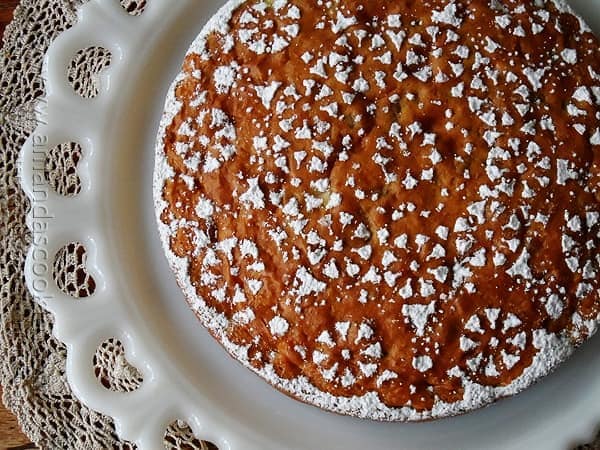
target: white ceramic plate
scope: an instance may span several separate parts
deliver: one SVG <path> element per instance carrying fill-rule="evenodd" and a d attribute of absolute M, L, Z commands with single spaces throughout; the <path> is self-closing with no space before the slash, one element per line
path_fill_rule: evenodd
<path fill-rule="evenodd" d="M 46 73 L 48 100 L 40 115 L 41 124 L 24 147 L 21 172 L 23 187 L 34 202 L 29 219 L 35 238 L 26 262 L 26 277 L 29 288 L 41 304 L 56 316 L 55 335 L 68 345 L 67 376 L 76 395 L 90 407 L 115 418 L 120 436 L 137 442 L 141 449 L 160 449 L 165 428 L 173 419 L 185 419 L 197 435 L 229 450 L 278 449 L 563 449 L 591 440 L 600 420 L 600 335 L 585 345 L 558 371 L 524 393 L 465 416 L 422 424 L 375 423 L 330 414 L 285 397 L 230 358 L 200 325 L 187 306 L 165 260 L 155 226 L 152 196 L 154 144 L 166 93 L 179 68 L 189 44 L 221 4 L 220 0 L 151 0 L 140 17 L 128 16 L 115 0 L 93 0 L 81 9 L 79 24 L 56 39 L 47 56 Z M 74 199 L 63 198 L 41 183 L 35 156 L 64 141 L 80 142 L 85 156 L 78 169 L 83 191 Z M 141 388 L 129 395 L 105 391 L 93 375 L 92 356 L 101 341 L 114 336 L 124 341 L 128 358 L 145 375 Z M 88 251 L 88 267 L 98 285 L 92 298 L 76 301 L 62 293 L 52 282 L 51 264 L 57 250 L 73 240 L 84 243 Z M 76 96 L 67 81 L 66 68 L 78 49 L 101 45 L 113 53 L 112 65 L 102 74 L 100 95 L 92 100 Z M 600 33 L 600 0 L 573 0 L 569 3 Z"/>

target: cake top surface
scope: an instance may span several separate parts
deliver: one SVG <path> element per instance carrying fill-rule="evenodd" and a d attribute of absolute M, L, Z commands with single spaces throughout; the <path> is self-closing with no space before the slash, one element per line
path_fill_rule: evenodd
<path fill-rule="evenodd" d="M 204 29 L 191 48 L 168 99 L 157 148 L 155 195 L 162 240 L 179 283 L 200 319 L 235 357 L 289 395 L 332 411 L 383 420 L 418 420 L 458 414 L 519 391 L 550 371 L 595 330 L 599 315 L 598 291 L 600 104 L 600 48 L 591 30 L 560 1 L 285 1 L 235 1 L 228 2 Z"/>

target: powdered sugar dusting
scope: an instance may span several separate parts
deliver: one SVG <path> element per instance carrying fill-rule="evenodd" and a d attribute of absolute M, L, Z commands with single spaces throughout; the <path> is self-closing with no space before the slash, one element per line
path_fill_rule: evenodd
<path fill-rule="evenodd" d="M 305 29 L 311 4 L 286 1 L 248 3 L 231 0 L 207 24 L 188 52 L 189 70 L 179 75 L 169 91 L 156 149 L 154 193 L 159 230 L 165 252 L 184 294 L 202 322 L 236 359 L 281 390 L 324 409 L 365 418 L 407 421 L 443 417 L 465 412 L 523 390 L 567 358 L 577 344 L 596 331 L 598 316 L 579 312 L 578 303 L 597 295 L 596 227 L 593 181 L 575 151 L 563 151 L 565 141 L 593 146 L 600 144 L 598 68 L 587 67 L 577 86 L 569 86 L 562 117 L 531 99 L 554 95 L 554 85 L 566 71 L 579 70 L 586 55 L 585 45 L 562 47 L 548 63 L 510 50 L 507 40 L 557 34 L 557 12 L 572 13 L 566 4 L 557 0 L 542 4 L 490 10 L 499 33 L 465 39 L 476 14 L 465 1 L 441 2 L 423 14 L 422 26 L 399 11 L 380 11 L 371 18 L 342 4 L 332 13 L 320 8 L 311 29 Z M 300 83 L 276 70 L 262 71 L 238 56 L 246 51 L 258 58 L 282 58 L 304 75 Z M 524 299 L 548 321 L 569 320 L 568 327 L 553 334 L 533 323 L 531 316 L 513 306 Z M 431 373 L 456 394 L 453 399 L 407 382 L 407 376 L 421 381 Z M 390 365 L 390 356 L 400 351 L 385 335 L 393 327 L 408 344 L 402 355 L 405 373 Z M 557 233 L 558 259 L 540 260 L 544 233 Z M 588 199 L 582 209 L 569 202 L 562 214 L 553 209 L 555 194 Z M 303 33 L 333 33 L 320 49 L 302 47 Z M 494 285 L 507 289 L 501 302 L 481 294 Z M 406 406 L 392 408 L 385 403 L 392 392 L 402 392 Z M 192 78 L 197 87 L 184 100 L 176 95 L 177 86 L 190 86 Z M 510 96 L 511 104 L 499 111 L 496 88 Z M 444 340 L 446 320 L 460 331 L 454 340 Z M 447 367 L 446 349 L 460 355 L 454 367 Z M 329 386 L 347 395 L 336 395 L 315 386 Z M 302 48 L 297 61 L 289 57 L 297 47 Z M 221 46 L 218 62 L 210 46 Z M 472 125 L 464 126 L 466 113 L 472 114 Z M 184 106 L 195 111 L 189 118 L 182 113 Z M 557 272 L 571 281 L 545 276 Z M 580 20 L 580 34 L 587 29 Z"/>

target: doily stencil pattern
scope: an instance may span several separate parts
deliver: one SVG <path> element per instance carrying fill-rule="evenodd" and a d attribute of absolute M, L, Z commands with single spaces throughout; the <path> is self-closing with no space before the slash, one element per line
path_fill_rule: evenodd
<path fill-rule="evenodd" d="M 53 317 L 35 303 L 26 288 L 23 276 L 23 262 L 32 238 L 24 221 L 30 204 L 21 189 L 18 174 L 20 148 L 36 127 L 35 112 L 36 103 L 44 94 L 44 84 L 41 76 L 43 57 L 52 40 L 76 22 L 76 9 L 86 0 L 23 0 L 15 12 L 14 20 L 5 31 L 0 59 L 0 237 L 0 362 L 0 382 L 3 387 L 3 401 L 16 415 L 25 433 L 42 448 L 135 449 L 135 444 L 121 440 L 116 434 L 112 419 L 92 411 L 78 401 L 70 390 L 65 377 L 66 348 L 52 336 Z M 122 392 L 133 392 L 142 382 L 141 373 L 127 362 L 122 343 L 115 339 L 108 339 L 99 346 L 92 361 L 97 379 L 106 389 Z M 61 249 L 54 258 L 54 277 L 58 287 L 77 301 L 83 301 L 95 292 L 96 284 L 85 268 L 86 250 L 80 243 L 72 242 Z M 68 197 L 76 196 L 82 188 L 76 167 L 82 157 L 80 144 L 73 142 L 66 142 L 49 150 L 45 166 L 48 184 L 59 194 Z M 101 47 L 82 48 L 66 70 L 69 81 L 76 92 L 86 99 L 98 95 L 98 74 L 111 63 L 111 53 Z M 164 446 L 168 449 L 216 449 L 214 445 L 195 437 L 186 422 L 176 421 L 165 430 Z M 143 14 L 147 0 L 120 0 L 121 6 L 132 16 Z"/>

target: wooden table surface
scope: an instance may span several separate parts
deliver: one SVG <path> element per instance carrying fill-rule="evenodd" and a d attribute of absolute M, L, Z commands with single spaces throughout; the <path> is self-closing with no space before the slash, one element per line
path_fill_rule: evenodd
<path fill-rule="evenodd" d="M 13 11 L 17 4 L 18 4 L 18 0 L 0 0 L 0 36 L 2 36 L 4 31 L 5 26 L 12 20 Z"/>
<path fill-rule="evenodd" d="M 35 447 L 25 435 L 21 431 L 16 419 L 9 411 L 5 409 L 2 403 L 0 401 L 0 450 L 18 450 L 33 449 Z M 0 396 L 1 398 L 2 390 L 0 386 Z"/>
<path fill-rule="evenodd" d="M 0 401 L 0 450 L 22 450 L 36 448 L 25 435 L 21 431 L 16 419 L 4 406 Z M 12 20 L 14 7 L 18 4 L 18 0 L 0 0 L 0 36 L 3 36 L 6 25 Z M 3 391 L 0 386 L 0 398 Z"/>
<path fill-rule="evenodd" d="M 23 450 L 33 448 L 35 448 L 27 436 L 22 433 L 16 418 L 4 408 L 1 401 L 0 403 L 0 450 Z M 2 388 L 0 388 L 0 396 L 2 396 Z"/>

